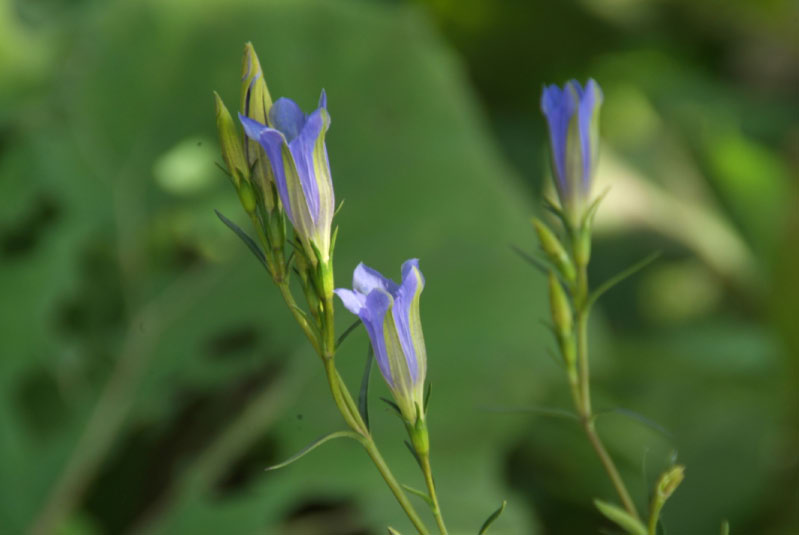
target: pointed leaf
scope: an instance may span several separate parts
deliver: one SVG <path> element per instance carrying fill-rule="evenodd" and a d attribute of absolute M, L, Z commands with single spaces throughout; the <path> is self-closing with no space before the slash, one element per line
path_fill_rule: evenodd
<path fill-rule="evenodd" d="M 564 226 L 565 229 L 569 230 L 571 226 L 568 220 L 564 214 L 560 207 L 548 198 L 544 198 L 544 207 L 558 218 Z"/>
<path fill-rule="evenodd" d="M 591 294 L 588 301 L 588 306 L 591 306 L 606 292 L 622 281 L 633 275 L 651 263 L 661 255 L 660 250 L 646 257 L 640 261 L 624 270 L 615 276 L 610 278 L 602 284 L 595 290 Z"/>
<path fill-rule="evenodd" d="M 400 532 L 389 526 L 387 529 L 388 529 L 388 534 L 391 535 L 401 535 Z"/>
<path fill-rule="evenodd" d="M 285 461 L 276 465 L 271 466 L 265 469 L 265 471 L 270 471 L 282 468 L 296 461 L 324 443 L 337 438 L 349 438 L 361 442 L 361 437 L 357 433 L 350 431 L 338 431 L 323 436 L 315 440 L 297 453 Z"/>
<path fill-rule="evenodd" d="M 428 382 L 423 402 L 424 406 L 424 411 L 426 415 L 427 411 L 432 389 L 432 382 Z"/>
<path fill-rule="evenodd" d="M 600 513 L 626 531 L 630 535 L 647 535 L 647 530 L 641 521 L 636 519 L 623 509 L 613 504 L 596 499 L 595 498 L 594 503 Z"/>
<path fill-rule="evenodd" d="M 543 416 L 575 420 L 579 421 L 579 417 L 574 413 L 568 410 L 554 407 L 545 407 L 531 406 L 529 407 L 486 407 L 484 410 L 497 413 L 530 413 Z"/>
<path fill-rule="evenodd" d="M 484 535 L 490 526 L 504 511 L 507 504 L 507 500 L 503 500 L 499 508 L 492 513 L 486 520 L 483 524 L 478 533 L 478 535 Z"/>
<path fill-rule="evenodd" d="M 335 209 L 333 217 L 336 217 L 342 208 L 346 199 L 342 199 L 339 204 L 337 208 Z"/>
<path fill-rule="evenodd" d="M 419 490 L 406 484 L 402 484 L 402 487 L 407 491 L 422 499 L 431 509 L 434 507 L 432 500 L 426 493 Z"/>
<path fill-rule="evenodd" d="M 384 397 L 379 398 L 397 412 L 401 419 L 402 418 L 402 414 L 400 409 L 396 403 Z"/>
<path fill-rule="evenodd" d="M 368 390 L 373 360 L 374 360 L 371 343 L 368 345 L 367 358 L 361 383 L 358 401 L 358 408 L 366 427 L 369 431 L 368 400 Z"/>
<path fill-rule="evenodd" d="M 584 214 L 582 224 L 589 227 L 589 229 L 592 224 L 599 206 L 601 202 L 610 191 L 610 187 L 607 187 L 596 197 Z"/>
<path fill-rule="evenodd" d="M 362 324 L 362 321 L 359 319 L 352 324 L 341 334 L 337 340 L 335 346 L 337 350 L 344 341 L 356 328 Z"/>
<path fill-rule="evenodd" d="M 512 244 L 511 243 L 510 247 L 515 253 L 543 274 L 545 275 L 549 273 L 549 267 L 542 261 L 525 252 L 520 248 Z"/>
<path fill-rule="evenodd" d="M 668 431 L 665 427 L 650 419 L 636 412 L 629 409 L 619 407 L 595 413 L 595 416 L 599 416 L 614 413 L 621 414 L 639 422 L 661 434 L 672 441 L 674 437 L 672 433 Z"/>
<path fill-rule="evenodd" d="M 214 210 L 218 218 L 240 238 L 261 263 L 267 269 L 266 259 L 264 254 L 254 240 L 243 230 L 237 225 L 222 214 L 218 210 Z"/>
<path fill-rule="evenodd" d="M 412 455 L 421 469 L 424 470 L 422 462 L 418 454 L 415 449 L 412 445 L 408 440 L 404 440 L 405 445 Z"/>

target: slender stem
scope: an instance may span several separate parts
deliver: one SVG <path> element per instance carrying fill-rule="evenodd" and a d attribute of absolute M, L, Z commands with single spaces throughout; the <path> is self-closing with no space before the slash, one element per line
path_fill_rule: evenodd
<path fill-rule="evenodd" d="M 662 508 L 664 504 L 664 500 L 660 500 L 656 497 L 652 500 L 649 519 L 648 526 L 648 535 L 656 535 L 658 522 L 660 513 Z"/>
<path fill-rule="evenodd" d="M 418 515 L 399 484 L 382 457 L 375 443 L 370 435 L 365 435 L 363 442 L 364 447 L 402 508 L 420 535 L 429 535 L 429 531 Z"/>
<path fill-rule="evenodd" d="M 588 310 L 585 308 L 577 311 L 577 319 L 576 323 L 577 333 L 577 345 L 579 364 L 578 374 L 579 374 L 581 405 L 581 413 L 590 417 L 592 414 L 592 408 L 590 392 L 590 376 L 587 326 L 588 320 Z"/>
<path fill-rule="evenodd" d="M 429 455 L 421 456 L 422 470 L 432 503 L 432 511 L 441 535 L 447 535 L 447 531 L 440 508 L 432 474 L 432 471 L 429 459 Z"/>
<path fill-rule="evenodd" d="M 593 419 L 581 417 L 582 424 L 592 446 L 600 459 L 602 464 L 609 476 L 627 512 L 635 518 L 640 519 L 637 510 L 615 465 L 612 459 L 606 450 L 595 429 Z"/>
<path fill-rule="evenodd" d="M 324 319 L 323 327 L 325 331 L 321 337 L 316 334 L 298 309 L 287 282 L 283 281 L 276 281 L 283 297 L 295 318 L 323 361 L 327 379 L 335 404 L 348 426 L 363 437 L 361 442 L 396 499 L 420 535 L 429 535 L 429 532 L 382 457 L 350 393 L 335 367 L 335 337 L 332 295 L 328 295 L 324 302 Z"/>
<path fill-rule="evenodd" d="M 317 353 L 321 355 L 322 353 L 319 343 L 318 337 L 309 323 L 306 318 L 299 310 L 290 288 L 286 281 L 282 281 L 277 283 L 280 292 L 298 324 L 299 324 L 306 336 L 309 340 Z"/>
<path fill-rule="evenodd" d="M 346 388 L 340 380 L 333 358 L 324 358 L 325 369 L 329 386 L 336 405 L 349 427 L 360 434 L 366 436 L 368 435 L 368 431 L 357 410 L 353 413 L 349 404 L 347 403 L 345 394 Z"/>
<path fill-rule="evenodd" d="M 579 265 L 578 270 L 578 277 L 574 290 L 574 301 L 576 310 L 577 330 L 577 338 L 579 390 L 575 392 L 574 381 L 570 379 L 575 403 L 579 402 L 577 408 L 582 426 L 591 444 L 609 477 L 626 511 L 635 518 L 640 519 L 638 512 L 624 483 L 613 461 L 596 432 L 592 410 L 590 394 L 590 381 L 588 339 L 587 327 L 590 305 L 588 299 L 589 293 L 586 265 Z"/>

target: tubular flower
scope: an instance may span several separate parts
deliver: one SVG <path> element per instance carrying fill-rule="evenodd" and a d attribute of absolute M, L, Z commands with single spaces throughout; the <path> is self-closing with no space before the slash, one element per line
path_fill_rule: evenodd
<path fill-rule="evenodd" d="M 599 111 L 603 98 L 602 92 L 599 86 L 593 79 L 589 79 L 584 88 L 575 80 L 569 81 L 562 89 L 555 85 L 545 86 L 541 98 L 541 109 L 548 122 L 553 174 L 562 209 L 573 226 L 579 226 L 590 198 L 592 182 L 598 159 L 599 137 Z"/>
<path fill-rule="evenodd" d="M 268 118 L 269 126 L 239 113 L 239 118 L 248 137 L 258 142 L 264 150 L 269 161 L 281 202 L 302 243 L 310 260 L 315 264 L 318 259 L 324 264 L 329 262 L 332 218 L 335 210 L 335 201 L 325 141 L 325 136 L 330 124 L 330 117 L 326 108 L 326 94 L 322 91 L 317 109 L 309 115 L 305 114 L 295 102 L 286 98 L 277 99 L 269 110 Z"/>
<path fill-rule="evenodd" d="M 423 392 L 426 373 L 426 353 L 419 311 L 419 299 L 424 286 L 424 278 L 419 269 L 417 259 L 411 259 L 402 264 L 402 283 L 398 284 L 361 263 L 355 269 L 353 277 L 353 290 L 337 289 L 336 293 L 347 309 L 360 318 L 367 330 L 379 368 L 393 395 L 403 417 L 409 424 L 414 425 L 423 414 Z"/>

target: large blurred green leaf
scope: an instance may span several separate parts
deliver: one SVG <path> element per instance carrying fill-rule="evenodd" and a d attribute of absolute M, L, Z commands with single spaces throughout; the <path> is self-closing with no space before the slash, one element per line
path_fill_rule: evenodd
<path fill-rule="evenodd" d="M 337 273 L 340 286 L 348 284 L 352 269 L 362 260 L 395 277 L 404 258 L 419 257 L 428 282 L 422 305 L 430 360 L 429 375 L 437 391 L 430 418 L 434 466 L 443 507 L 454 530 L 476 530 L 500 499 L 509 498 L 508 510 L 492 529 L 494 533 L 532 532 L 523 505 L 515 503 L 497 468 L 503 443 L 525 420 L 498 418 L 480 408 L 491 403 L 519 403 L 544 379 L 530 372 L 531 347 L 544 333 L 534 322 L 540 295 L 530 271 L 510 254 L 507 243 L 529 241 L 525 205 L 513 177 L 492 146 L 458 63 L 415 8 L 356 3 L 274 2 L 203 6 L 176 0 L 161 2 L 120 2 L 86 22 L 57 86 L 56 118 L 43 114 L 25 119 L 23 140 L 30 153 L 7 174 L 27 173 L 33 190 L 54 190 L 76 230 L 61 224 L 53 238 L 62 255 L 51 263 L 25 262 L 72 276 L 42 295 L 40 320 L 20 327 L 19 342 L 33 336 L 41 343 L 36 362 L 51 369 L 65 350 L 51 324 L 59 302 L 80 289 L 80 253 L 94 238 L 112 259 L 118 259 L 122 314 L 114 327 L 119 339 L 107 345 L 124 354 L 124 341 L 149 336 L 142 353 L 122 358 L 112 353 L 72 406 L 62 429 L 47 442 L 34 441 L 13 418 L 8 435 L 25 445 L 6 444 L 0 490 L 5 496 L 26 474 L 22 505 L 3 510 L 12 527 L 28 525 L 75 446 L 103 379 L 112 375 L 117 357 L 136 363 L 120 398 L 131 407 L 118 409 L 125 424 L 112 448 L 131 426 L 158 426 L 173 421 L 180 397 L 189 390 L 215 389 L 258 367 L 264 353 L 305 360 L 312 376 L 277 426 L 278 457 L 286 457 L 314 437 L 341 427 L 316 361 L 260 268 L 216 220 L 212 208 L 236 215 L 235 196 L 221 173 L 217 184 L 183 197 L 179 191 L 161 189 L 154 164 L 186 140 L 214 139 L 211 91 L 217 88 L 230 104 L 237 102 L 240 51 L 245 40 L 254 41 L 274 96 L 289 94 L 308 109 L 324 86 L 333 120 L 328 145 L 338 198 L 348 200 L 338 219 Z M 158 508 L 146 511 L 143 527 L 154 533 L 264 532 L 300 500 L 339 495 L 357 500 L 372 526 L 390 523 L 405 533 L 411 530 L 365 454 L 354 444 L 329 444 L 276 474 L 256 473 L 246 492 L 220 500 L 205 483 L 175 485 Z M 403 430 L 392 414 L 372 406 L 373 431 L 401 480 L 421 487 L 413 462 L 401 442 Z M 235 359 L 209 356 L 214 338 L 243 326 L 265 333 L 253 354 Z M 342 372 L 353 390 L 358 387 L 366 338 L 362 331 L 349 337 L 340 353 Z M 183 280 L 179 295 L 191 294 L 185 305 L 173 307 L 158 300 L 176 277 Z M 21 354 L 16 370 L 5 374 L 10 396 L 28 361 Z M 157 311 L 137 325 L 130 324 L 135 312 L 150 303 Z M 174 244 L 194 252 L 187 260 L 172 256 Z M 75 358 L 82 362 L 90 356 L 79 346 Z M 342 307 L 341 330 L 352 321 Z M 190 457 L 183 468 L 189 475 L 195 465 Z M 383 385 L 374 387 L 374 398 L 385 392 Z"/>

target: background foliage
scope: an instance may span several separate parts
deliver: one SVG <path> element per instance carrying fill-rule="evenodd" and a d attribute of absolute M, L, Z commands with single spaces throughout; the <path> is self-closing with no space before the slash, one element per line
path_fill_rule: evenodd
<path fill-rule="evenodd" d="M 325 86 L 333 121 L 327 144 L 338 198 L 347 200 L 338 218 L 337 284 L 345 286 L 358 260 L 397 276 L 401 260 L 417 255 L 428 282 L 422 304 L 433 388 L 430 418 L 434 464 L 444 511 L 455 533 L 472 533 L 504 497 L 510 502 L 494 533 L 594 533 L 603 525 L 589 498 L 613 493 L 577 427 L 540 409 L 569 406 L 561 370 L 547 355 L 545 280 L 510 251 L 510 243 L 532 252 L 535 244 L 527 217 L 539 211 L 547 174 L 544 122 L 537 109 L 541 84 L 594 76 L 605 90 L 600 187 L 613 186 L 600 214 L 591 280 L 600 281 L 656 248 L 665 252 L 657 264 L 605 297 L 593 321 L 595 395 L 600 429 L 642 506 L 657 474 L 675 454 L 688 467 L 686 480 L 663 512 L 669 534 L 716 533 L 721 518 L 729 518 L 735 534 L 799 534 L 799 339 L 797 334 L 799 197 L 799 8 L 791 0 L 686 2 L 681 0 L 545 2 L 471 0 L 415 2 L 3 0 L 0 4 L 0 469 L 0 533 L 25 533 L 37 522 L 56 518 L 57 534 L 141 533 L 381 533 L 385 522 L 411 533 L 373 467 L 355 444 L 333 442 L 281 472 L 262 472 L 317 436 L 341 427 L 317 364 L 261 268 L 212 214 L 214 208 L 241 222 L 236 196 L 218 168 L 211 91 L 216 88 L 231 106 L 237 101 L 240 51 L 245 40 L 253 40 L 274 96 L 290 95 L 308 109 Z M 393 415 L 376 400 L 385 388 L 375 380 L 371 409 L 378 441 L 403 481 L 421 486 Z M 346 379 L 357 385 L 366 354 L 366 336 L 361 331 L 349 338 L 339 358 Z"/>

